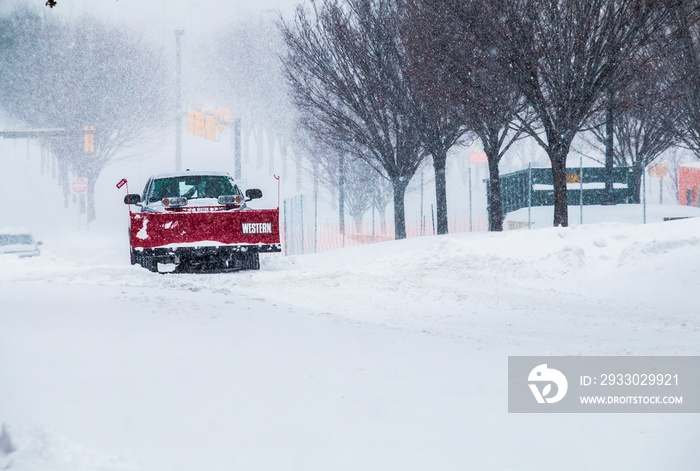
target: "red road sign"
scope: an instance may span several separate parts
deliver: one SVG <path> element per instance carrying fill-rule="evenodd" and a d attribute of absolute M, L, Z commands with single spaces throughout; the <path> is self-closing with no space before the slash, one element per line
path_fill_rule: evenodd
<path fill-rule="evenodd" d="M 664 178 L 668 171 L 667 167 L 660 163 L 656 163 L 658 164 L 654 164 L 649 167 L 649 172 L 650 176 L 662 179 Z"/>
<path fill-rule="evenodd" d="M 80 194 L 84 193 L 87 191 L 88 183 L 87 179 L 82 177 L 78 177 L 73 180 L 71 187 L 73 192 L 73 193 Z"/>
<path fill-rule="evenodd" d="M 488 161 L 486 153 L 471 153 L 471 162 L 487 163 Z"/>

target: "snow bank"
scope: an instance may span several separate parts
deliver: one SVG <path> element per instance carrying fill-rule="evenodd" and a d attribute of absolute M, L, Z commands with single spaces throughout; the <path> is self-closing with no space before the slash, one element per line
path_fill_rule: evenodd
<path fill-rule="evenodd" d="M 693 293 L 698 287 L 696 262 L 700 255 L 700 217 L 652 224 L 599 223 L 567 228 L 553 228 L 487 233 L 464 233 L 379 243 L 317 254 L 286 257 L 276 254 L 261 255 L 262 270 L 210 275 L 158 275 L 128 264 L 128 248 L 123 240 L 114 236 L 73 238 L 61 242 L 63 253 L 51 252 L 48 243 L 40 260 L 1 260 L 0 281 L 38 281 L 141 288 L 158 292 L 207 292 L 288 303 L 362 322 L 456 335 L 469 335 L 477 324 L 488 330 L 489 322 L 501 322 L 527 330 L 533 322 L 551 323 L 562 314 L 573 323 L 595 311 L 599 325 L 613 327 L 626 318 L 629 322 L 663 322 L 696 328 L 697 307 Z M 608 343 L 609 335 L 604 333 L 577 354 L 601 349 L 616 354 L 627 351 L 622 342 Z M 507 340 L 495 337 L 490 345 L 509 346 Z M 656 351 L 676 352 L 668 346 L 660 346 Z"/>
<path fill-rule="evenodd" d="M 24 428 L 3 423 L 0 429 L 0 469 L 9 469 L 17 471 L 136 471 L 142 468 L 126 462 L 121 459 L 96 452 L 73 442 L 61 436 L 39 428 Z"/>

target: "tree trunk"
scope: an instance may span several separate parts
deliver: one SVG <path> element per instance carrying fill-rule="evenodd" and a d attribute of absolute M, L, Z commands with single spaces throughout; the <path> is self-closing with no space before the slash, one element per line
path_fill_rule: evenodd
<path fill-rule="evenodd" d="M 568 227 L 568 222 L 567 184 L 566 179 L 566 160 L 568 153 L 568 147 L 563 144 L 552 146 L 552 151 L 550 158 L 552 169 L 554 193 L 554 211 L 553 226 L 557 226 Z"/>
<path fill-rule="evenodd" d="M 448 234 L 448 228 L 447 202 L 446 189 L 446 150 L 437 155 L 433 155 L 433 161 L 435 174 L 437 221 L 437 234 Z"/>
<path fill-rule="evenodd" d="M 608 92 L 606 115 L 605 159 L 605 195 L 603 204 L 608 205 L 614 204 L 613 189 L 614 146 L 614 122 L 613 99 L 613 93 L 611 88 Z"/>
<path fill-rule="evenodd" d="M 90 170 L 82 170 L 88 183 L 86 195 L 86 202 L 87 222 L 90 223 L 96 220 L 96 213 L 95 194 L 96 182 L 100 175 L 103 168 L 95 168 Z"/>
<path fill-rule="evenodd" d="M 285 174 L 288 173 L 288 144 L 286 140 L 280 137 L 279 141 L 281 160 L 282 166 L 281 173 Z M 302 177 L 298 176 L 296 185 L 297 185 L 296 191 L 301 191 L 301 178 Z M 301 176 L 301 160 L 300 158 L 297 164 L 297 173 Z"/>
<path fill-rule="evenodd" d="M 387 206 L 382 207 L 384 208 L 377 208 L 378 214 L 379 212 L 380 222 L 380 234 L 387 234 L 388 231 L 387 228 L 386 210 Z"/>
<path fill-rule="evenodd" d="M 268 137 L 267 143 L 268 151 L 268 173 L 273 175 L 275 174 L 275 170 L 274 153 L 276 137 L 273 133 L 269 132 L 267 133 Z"/>
<path fill-rule="evenodd" d="M 408 182 L 403 180 L 401 177 L 394 177 L 392 181 L 394 201 L 395 236 L 396 241 L 397 240 L 406 238 L 405 209 L 404 201 L 405 197 L 405 192 Z"/>
<path fill-rule="evenodd" d="M 95 196 L 95 185 L 97 177 L 92 175 L 87 179 L 88 181 L 87 192 L 86 196 L 87 216 L 87 222 L 88 224 L 95 221 L 96 217 Z"/>
<path fill-rule="evenodd" d="M 355 226 L 355 233 L 357 234 L 361 234 L 362 232 L 362 217 L 360 217 L 360 219 L 353 217 L 354 222 Z"/>
<path fill-rule="evenodd" d="M 264 159 L 264 132 L 259 125 L 255 126 L 254 131 L 256 143 L 256 147 L 257 161 L 256 166 L 259 170 L 262 168 Z"/>
<path fill-rule="evenodd" d="M 69 208 L 70 200 L 69 201 L 70 195 L 69 168 L 68 156 L 61 154 L 56 156 L 59 172 L 59 182 L 62 187 L 62 191 L 64 199 L 64 208 Z"/>
<path fill-rule="evenodd" d="M 643 169 L 641 162 L 634 162 L 633 165 L 631 182 L 632 188 L 633 204 L 641 204 L 641 184 Z"/>
<path fill-rule="evenodd" d="M 241 121 L 241 126 L 242 132 L 241 136 L 242 146 L 242 161 L 246 163 L 250 162 L 250 134 L 251 130 L 249 126 L 243 127 Z"/>
<path fill-rule="evenodd" d="M 503 231 L 503 211 L 502 207 L 498 153 L 494 153 L 486 149 L 489 172 L 489 222 L 489 231 Z"/>

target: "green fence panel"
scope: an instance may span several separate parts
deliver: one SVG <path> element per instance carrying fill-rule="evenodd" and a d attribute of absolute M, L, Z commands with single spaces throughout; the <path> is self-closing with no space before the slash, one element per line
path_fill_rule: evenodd
<path fill-rule="evenodd" d="M 553 178 L 551 168 L 532 168 L 532 187 L 529 186 L 529 180 L 528 170 L 523 170 L 507 174 L 500 177 L 502 207 L 505 214 L 528 206 L 528 200 L 531 191 L 531 206 L 554 206 Z M 583 169 L 577 168 L 566 168 L 568 182 L 567 199 L 568 205 L 576 205 L 580 204 L 581 192 L 580 186 L 581 178 L 580 171 L 583 170 L 583 205 L 601 205 L 605 200 L 605 167 L 584 167 Z M 613 203 L 618 204 L 631 203 L 634 199 L 632 181 L 632 167 L 615 167 L 613 171 Z M 487 199 L 490 206 L 490 186 L 486 180 L 487 186 Z"/>

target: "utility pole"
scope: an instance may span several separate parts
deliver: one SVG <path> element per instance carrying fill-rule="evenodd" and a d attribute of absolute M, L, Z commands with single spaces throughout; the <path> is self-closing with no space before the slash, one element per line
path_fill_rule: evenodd
<path fill-rule="evenodd" d="M 242 177 L 241 159 L 242 155 L 241 150 L 241 118 L 237 117 L 234 121 L 233 129 L 234 143 L 234 179 L 241 179 Z"/>
<path fill-rule="evenodd" d="M 181 51 L 181 36 L 184 35 L 184 30 L 175 30 L 176 48 L 176 135 L 176 146 L 175 167 L 176 171 L 180 171 L 182 164 L 182 100 L 181 96 L 182 92 Z"/>

